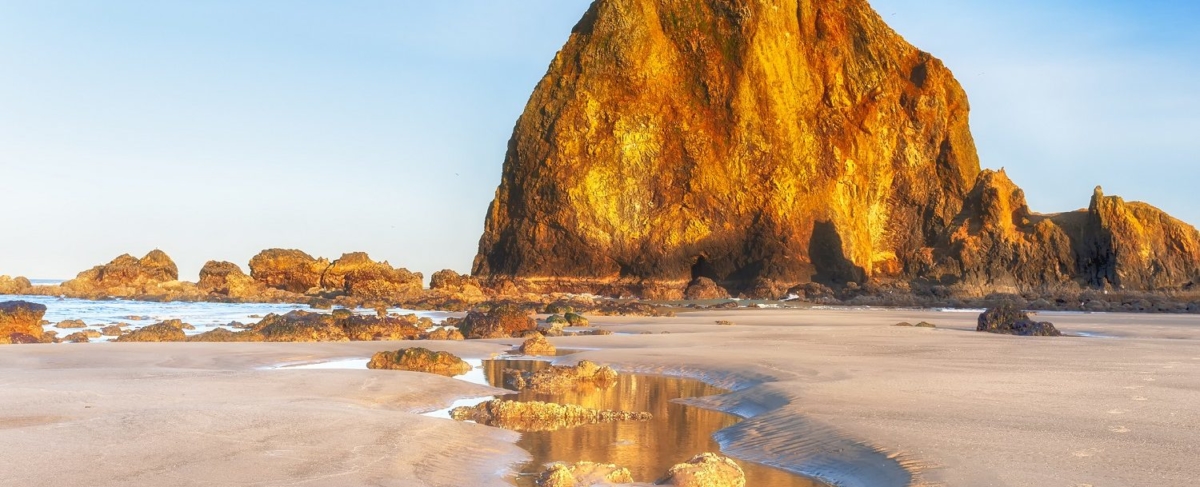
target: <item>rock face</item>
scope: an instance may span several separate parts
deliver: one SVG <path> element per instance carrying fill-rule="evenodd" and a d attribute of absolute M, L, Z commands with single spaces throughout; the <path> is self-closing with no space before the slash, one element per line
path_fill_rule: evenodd
<path fill-rule="evenodd" d="M 459 357 L 447 352 L 436 352 L 420 347 L 414 348 L 402 349 L 394 352 L 386 351 L 376 353 L 368 364 L 368 369 L 381 369 L 410 371 L 431 373 L 449 376 L 463 375 L 471 370 L 471 366 Z"/>
<path fill-rule="evenodd" d="M 1101 188 L 1097 188 L 1091 201 L 1079 246 L 1082 257 L 1080 266 L 1083 277 L 1096 286 L 1110 285 L 1125 289 L 1169 289 L 1200 282 L 1200 233 L 1193 227 L 1148 204 L 1137 202 L 1126 202 L 1118 197 L 1106 197 Z"/>
<path fill-rule="evenodd" d="M 979 316 L 978 321 L 977 331 L 992 333 L 1025 336 L 1062 336 L 1052 323 L 1031 320 L 1027 313 L 1010 304 L 1005 304 L 988 310 Z"/>
<path fill-rule="evenodd" d="M 35 342 L 43 338 L 43 330 L 41 321 L 47 309 L 44 305 L 22 301 L 0 302 L 0 343 L 28 343 L 30 338 Z"/>
<path fill-rule="evenodd" d="M 964 92 L 940 61 L 906 43 L 862 0 L 788 0 L 781 3 L 647 0 L 600 0 L 593 4 L 534 92 L 509 144 L 501 185 L 491 206 L 475 267 L 475 275 L 599 279 L 631 278 L 684 283 L 701 276 L 721 282 L 749 282 L 758 277 L 788 281 L 854 281 L 867 274 L 894 275 L 955 217 L 979 170 Z"/>
<path fill-rule="evenodd" d="M 969 126 L 967 97 L 946 66 L 894 33 L 865 0 L 815 0 L 751 1 L 597 0 L 578 24 L 531 97 L 509 143 L 500 185 L 489 209 L 473 272 L 491 287 L 644 296 L 659 299 L 714 295 L 720 287 L 761 297 L 781 297 L 797 284 L 819 283 L 837 288 L 876 281 L 928 287 L 939 285 L 977 294 L 1062 286 L 1110 286 L 1133 290 L 1170 290 L 1200 283 L 1200 238 L 1194 228 L 1144 204 L 1104 196 L 1098 189 L 1089 210 L 1053 215 L 1032 213 L 1019 190 L 1002 171 L 981 171 Z"/>
<path fill-rule="evenodd" d="M 136 258 L 128 254 L 123 254 L 107 264 L 98 266 L 78 274 L 76 278 L 62 284 L 62 288 L 75 295 L 97 295 L 128 296 L 159 292 L 159 286 L 179 280 L 177 267 L 167 254 L 159 250 L 153 250 L 141 259 Z"/>

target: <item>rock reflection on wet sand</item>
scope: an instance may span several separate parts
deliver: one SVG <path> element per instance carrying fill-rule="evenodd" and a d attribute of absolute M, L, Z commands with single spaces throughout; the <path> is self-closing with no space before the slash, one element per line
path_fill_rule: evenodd
<path fill-rule="evenodd" d="M 739 418 L 728 414 L 675 404 L 672 399 L 721 394 L 725 391 L 696 380 L 661 376 L 621 374 L 614 386 L 606 388 L 589 388 L 557 394 L 541 394 L 529 390 L 502 398 L 508 400 L 553 402 L 578 405 L 599 410 L 644 411 L 653 414 L 652 420 L 593 424 L 567 429 L 523 433 L 518 445 L 531 453 L 533 460 L 524 467 L 517 481 L 520 487 L 534 486 L 534 477 L 549 463 L 589 461 L 614 464 L 628 468 L 638 482 L 652 482 L 674 465 L 701 453 L 720 451 L 720 446 L 712 437 L 713 433 L 738 422 Z M 745 471 L 748 485 L 780 487 L 818 487 L 822 485 L 806 478 L 773 468 L 747 462 L 738 462 Z M 531 372 L 549 366 L 548 362 L 529 360 L 484 360 L 483 367 L 490 385 L 503 388 L 504 370 L 517 369 Z"/>

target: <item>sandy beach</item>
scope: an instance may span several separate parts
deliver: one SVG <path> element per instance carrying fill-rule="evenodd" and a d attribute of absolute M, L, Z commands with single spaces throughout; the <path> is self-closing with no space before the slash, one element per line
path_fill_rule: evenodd
<path fill-rule="evenodd" d="M 608 317 L 591 320 L 618 335 L 551 339 L 560 348 L 598 348 L 562 360 L 587 358 L 632 371 L 693 376 L 736 392 L 691 402 L 751 418 L 718 434 L 727 454 L 830 478 L 846 486 L 932 485 L 973 486 L 1183 486 L 1200 477 L 1200 407 L 1200 316 L 1106 314 L 1040 315 L 1067 333 L 1089 337 L 1027 338 L 974 333 L 976 313 L 891 310 L 764 310 L 686 312 L 671 318 Z M 9 467 L 0 485 L 25 486 L 76 485 L 375 485 L 420 486 L 506 485 L 502 472 L 526 457 L 512 432 L 420 416 L 457 398 L 490 395 L 496 390 L 430 374 L 360 370 L 272 370 L 279 364 L 363 357 L 404 344 L 361 342 L 316 344 L 102 344 L 21 346 L 0 348 L 0 455 Z M 485 357 L 519 341 L 421 342 L 466 357 Z M 935 323 L 938 329 L 893 327 L 898 321 Z M 736 326 L 717 326 L 716 320 L 732 320 Z"/>

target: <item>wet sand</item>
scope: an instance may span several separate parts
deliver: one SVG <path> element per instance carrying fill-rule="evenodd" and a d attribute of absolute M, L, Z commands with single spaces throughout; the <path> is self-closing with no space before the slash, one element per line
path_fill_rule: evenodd
<path fill-rule="evenodd" d="M 597 317 L 591 321 L 616 332 L 656 334 L 554 338 L 555 345 L 566 348 L 604 348 L 564 359 L 591 358 L 627 370 L 692 376 L 736 392 L 688 402 L 751 417 L 717 435 L 727 453 L 840 481 L 842 485 L 1098 486 L 1189 485 L 1200 473 L 1194 458 L 1200 439 L 1200 316 L 1042 314 L 1065 332 L 1103 335 L 1085 338 L 1022 338 L 973 333 L 975 314 L 893 310 L 738 310 L 682 313 L 677 318 Z M 511 432 L 419 416 L 456 398 L 493 394 L 495 390 L 433 375 L 389 371 L 261 370 L 272 364 L 359 357 L 404 344 L 360 343 L 328 344 L 93 344 L 2 347 L 0 360 L 0 456 L 10 466 L 0 485 L 389 485 L 422 486 L 507 485 L 497 473 L 527 458 Z M 484 342 L 423 342 L 423 346 L 479 357 L 505 350 L 518 339 Z M 891 324 L 925 320 L 939 329 L 899 328 Z M 716 326 L 715 320 L 732 320 L 736 326 Z"/>

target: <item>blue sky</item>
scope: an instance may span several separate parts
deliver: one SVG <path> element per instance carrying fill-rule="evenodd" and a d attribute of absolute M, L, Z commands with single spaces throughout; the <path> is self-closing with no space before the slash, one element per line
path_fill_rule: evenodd
<path fill-rule="evenodd" d="M 126 251 L 140 255 L 158 246 L 177 259 L 184 279 L 193 279 L 206 259 L 229 260 L 244 265 L 260 248 L 291 247 L 330 257 L 359 250 L 427 274 L 442 268 L 468 270 L 499 175 L 508 137 L 532 89 L 588 4 L 587 0 L 455 1 L 110 1 L 0 0 L 0 203 L 5 210 L 4 237 L 0 244 L 0 274 L 65 278 Z M 1038 211 L 1064 211 L 1085 206 L 1095 184 L 1129 199 L 1147 200 L 1192 223 L 1200 223 L 1200 206 L 1193 202 L 1200 154 L 1200 35 L 1187 23 L 1200 17 L 1197 3 L 1173 2 L 875 0 L 880 14 L 911 42 L 943 59 L 965 85 L 973 105 L 972 123 L 984 167 L 1005 167 Z"/>

